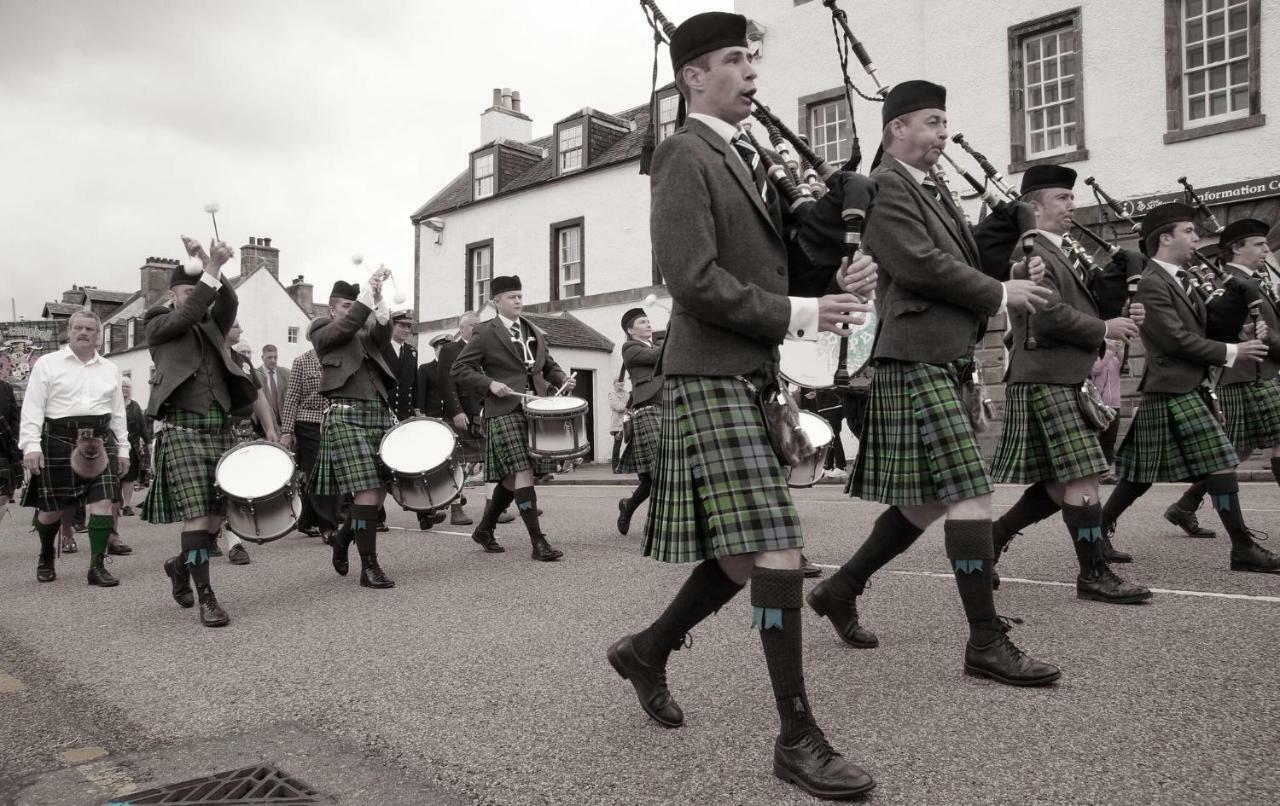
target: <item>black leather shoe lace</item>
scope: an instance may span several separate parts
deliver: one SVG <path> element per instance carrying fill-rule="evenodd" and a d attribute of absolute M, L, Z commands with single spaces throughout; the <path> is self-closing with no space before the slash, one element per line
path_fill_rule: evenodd
<path fill-rule="evenodd" d="M 802 739 L 802 743 L 809 746 L 810 750 L 819 764 L 824 766 L 836 759 L 842 758 L 842 755 L 831 746 L 822 730 L 815 725 Z"/>

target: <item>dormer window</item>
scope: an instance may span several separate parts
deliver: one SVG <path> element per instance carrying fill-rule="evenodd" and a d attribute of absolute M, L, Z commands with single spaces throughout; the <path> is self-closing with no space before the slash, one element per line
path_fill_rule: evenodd
<path fill-rule="evenodd" d="M 583 128 L 582 123 L 561 128 L 558 135 L 558 173 L 564 173 L 580 169 L 583 162 Z"/>
<path fill-rule="evenodd" d="M 494 174 L 495 158 L 493 152 L 473 158 L 473 199 L 478 200 L 492 196 L 494 192 Z"/>

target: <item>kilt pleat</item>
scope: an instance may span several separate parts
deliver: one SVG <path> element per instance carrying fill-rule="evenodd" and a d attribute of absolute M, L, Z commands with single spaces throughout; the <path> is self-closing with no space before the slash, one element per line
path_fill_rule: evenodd
<path fill-rule="evenodd" d="M 1130 428 L 1117 452 L 1118 475 L 1125 480 L 1143 483 L 1184 481 L 1197 479 L 1207 474 L 1234 467 L 1238 464 L 1237 453 L 1198 390 L 1180 394 L 1144 393 Z"/>
<path fill-rule="evenodd" d="M 632 438 L 619 461 L 617 473 L 652 474 L 657 456 L 658 443 L 661 427 L 661 408 L 656 405 L 649 405 L 631 411 Z"/>
<path fill-rule="evenodd" d="M 965 361 L 944 365 L 882 360 L 876 362 L 855 468 L 845 488 L 849 496 L 898 506 L 937 502 L 954 503 L 992 492 L 993 486 L 979 449 L 976 436 L 959 394 L 959 378 L 969 370 Z"/>
<path fill-rule="evenodd" d="M 100 501 L 120 501 L 120 482 L 118 474 L 117 444 L 114 433 L 109 431 L 103 436 L 104 448 L 108 457 L 105 472 L 92 479 L 81 479 L 72 469 L 71 458 L 76 442 L 69 437 L 50 433 L 46 430 L 41 436 L 41 449 L 44 456 L 44 468 L 39 475 L 33 476 L 25 488 L 21 505 L 35 508 L 43 512 L 56 512 L 68 507 Z"/>
<path fill-rule="evenodd" d="M 484 463 L 485 482 L 499 482 L 508 475 L 524 470 L 531 470 L 536 477 L 555 473 L 559 466 L 559 461 L 552 459 L 533 459 L 528 454 L 527 418 L 521 409 L 502 415 L 486 419 L 486 433 Z"/>
<path fill-rule="evenodd" d="M 667 562 L 688 562 L 753 552 L 803 547 L 801 527 L 781 465 L 770 444 L 753 392 L 740 379 L 723 377 L 667 376 L 664 382 L 652 497 L 646 527 L 644 555 Z"/>
<path fill-rule="evenodd" d="M 1098 432 L 1086 423 L 1081 413 L 1075 385 L 1013 383 L 1006 386 L 1006 403 L 1003 428 L 992 468 L 992 475 L 997 483 L 1031 484 L 1041 481 L 1066 482 L 1102 473 L 1109 467 L 1098 438 Z"/>
<path fill-rule="evenodd" d="M 328 496 L 379 489 L 392 480 L 392 473 L 380 459 L 379 450 L 382 438 L 395 424 L 391 412 L 381 400 L 336 398 L 331 400 L 323 421 L 318 459 L 309 482 L 309 490 L 313 495 Z"/>
<path fill-rule="evenodd" d="M 220 407 L 215 404 L 204 414 L 177 410 L 166 413 L 162 420 L 164 427 L 157 436 L 154 454 L 154 479 L 140 508 L 139 515 L 146 522 L 164 524 L 224 513 L 224 503 L 216 488 L 215 473 L 217 461 L 236 444 L 230 421 Z"/>
<path fill-rule="evenodd" d="M 1280 441 L 1280 385 L 1273 381 L 1262 381 L 1254 383 L 1240 383 L 1220 387 L 1218 391 L 1220 402 L 1226 421 L 1225 429 L 1229 440 L 1236 448 L 1241 458 L 1253 451 L 1267 448 Z"/>

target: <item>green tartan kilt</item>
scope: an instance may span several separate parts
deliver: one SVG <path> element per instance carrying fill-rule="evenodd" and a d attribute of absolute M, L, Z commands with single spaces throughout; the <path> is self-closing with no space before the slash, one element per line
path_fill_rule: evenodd
<path fill-rule="evenodd" d="M 381 400 L 335 398 L 330 400 L 323 420 L 319 456 L 309 481 L 309 490 L 313 495 L 328 496 L 354 493 L 382 488 L 392 480 L 392 473 L 378 456 L 381 440 L 394 424 L 392 413 Z"/>
<path fill-rule="evenodd" d="M 1086 478 L 1104 472 L 1108 466 L 1096 431 L 1085 422 L 1079 406 L 1076 385 L 1013 383 L 1006 386 L 1006 405 L 1002 432 L 991 473 L 997 483 L 1030 484 L 1042 481 L 1065 482 Z"/>
<path fill-rule="evenodd" d="M 991 493 L 994 488 L 979 450 L 976 434 L 959 395 L 959 379 L 971 370 L 968 360 L 941 365 L 878 359 L 875 364 L 856 465 L 845 488 L 849 496 L 899 506 L 937 502 L 954 503 Z"/>
<path fill-rule="evenodd" d="M 138 513 L 142 520 L 152 523 L 172 523 L 205 516 L 223 514 L 225 504 L 216 488 L 215 473 L 217 462 L 236 442 L 229 418 L 216 403 L 206 413 L 200 414 L 179 410 L 169 411 L 162 417 L 163 427 L 156 439 L 154 479 Z"/>
<path fill-rule="evenodd" d="M 1214 472 L 1234 467 L 1238 464 L 1236 452 L 1225 432 L 1209 409 L 1199 391 L 1178 394 L 1162 393 L 1143 393 L 1138 410 L 1129 430 L 1117 452 L 1118 475 L 1125 480 L 1143 483 L 1168 482 L 1193 480 Z"/>
<path fill-rule="evenodd" d="M 725 556 L 803 547 L 801 525 L 786 482 L 785 472 L 771 447 L 753 391 L 741 380 L 729 377 L 667 376 L 663 385 L 659 439 L 653 477 L 653 491 L 646 527 L 644 554 L 665 562 L 690 562 Z"/>
<path fill-rule="evenodd" d="M 102 501 L 120 501 L 120 483 L 118 475 L 118 447 L 114 433 L 110 431 L 109 417 L 104 417 L 104 428 L 100 431 L 107 457 L 106 469 L 94 479 L 82 479 L 72 470 L 71 459 L 75 446 L 74 438 L 44 431 L 41 436 L 41 449 L 44 456 L 44 467 L 41 473 L 32 477 L 24 491 L 21 506 L 33 507 L 42 512 L 58 512 L 67 507 Z"/>
<path fill-rule="evenodd" d="M 498 482 L 507 476 L 523 470 L 531 470 L 536 477 L 555 473 L 559 466 L 559 461 L 552 459 L 533 459 L 528 454 L 527 419 L 522 409 L 507 414 L 485 419 L 487 436 L 484 460 L 485 482 Z"/>
<path fill-rule="evenodd" d="M 632 438 L 619 460 L 618 473 L 652 474 L 657 455 L 661 424 L 661 408 L 657 405 L 647 405 L 631 411 Z"/>
<path fill-rule="evenodd" d="M 1220 387 L 1218 391 L 1220 402 L 1226 421 L 1225 429 L 1229 440 L 1236 448 L 1241 458 L 1254 450 L 1269 448 L 1280 441 L 1280 386 L 1274 381 L 1261 381 L 1254 383 L 1240 383 Z"/>

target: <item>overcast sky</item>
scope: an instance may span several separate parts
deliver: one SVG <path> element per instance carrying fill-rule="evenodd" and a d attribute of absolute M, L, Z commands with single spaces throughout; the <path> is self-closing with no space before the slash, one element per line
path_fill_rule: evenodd
<path fill-rule="evenodd" d="M 42 306 L 74 283 L 127 292 L 138 289 L 138 269 L 149 255 L 183 258 L 179 236 L 186 233 L 207 241 L 213 233 L 203 205 L 217 201 L 220 234 L 237 248 L 251 236 L 268 236 L 281 251 L 281 279 L 305 274 L 321 296 L 334 279 L 353 279 L 350 254 L 362 251 L 372 263 L 385 262 L 412 287 L 412 212 L 466 167 L 466 153 L 479 144 L 479 113 L 490 104 L 493 87 L 518 89 L 538 137 L 556 120 L 585 105 L 616 112 L 644 102 L 649 89 L 653 42 L 637 0 L 349 0 L 79 0 L 0 0 L 0 274 L 4 279 L 1 319 L 10 319 L 12 297 L 20 317 L 37 318 Z M 676 22 L 699 10 L 732 9 L 732 0 L 660 0 L 664 12 Z M 669 58 L 663 48 L 661 82 L 670 79 Z"/>

